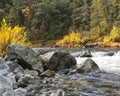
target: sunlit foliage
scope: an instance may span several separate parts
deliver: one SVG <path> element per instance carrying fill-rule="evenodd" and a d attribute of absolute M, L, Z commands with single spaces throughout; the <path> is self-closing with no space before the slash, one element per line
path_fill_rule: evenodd
<path fill-rule="evenodd" d="M 9 44 L 18 44 L 25 45 L 29 45 L 29 43 L 25 41 L 27 41 L 26 31 L 25 33 L 25 28 L 23 27 L 21 27 L 17 25 L 13 27 L 11 27 L 11 26 L 7 24 L 5 19 L 3 19 L 2 22 L 0 29 L 0 54 L 1 56 L 5 54 L 6 49 Z"/>
<path fill-rule="evenodd" d="M 104 42 L 119 42 L 120 40 L 120 28 L 119 28 L 115 26 L 114 25 L 111 31 L 110 30 L 110 35 L 106 36 L 105 35 Z"/>
<path fill-rule="evenodd" d="M 80 37 L 80 33 L 76 32 L 71 32 L 71 33 L 63 37 L 64 38 L 56 42 L 57 47 L 58 46 L 65 47 L 79 47 L 81 42 L 82 42 L 82 39 Z"/>

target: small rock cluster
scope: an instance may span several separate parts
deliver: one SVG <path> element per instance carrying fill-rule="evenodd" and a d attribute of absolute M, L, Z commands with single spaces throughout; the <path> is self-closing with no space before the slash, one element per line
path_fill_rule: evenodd
<path fill-rule="evenodd" d="M 76 65 L 76 61 L 74 57 L 72 57 L 69 53 L 61 51 L 62 50 L 51 50 L 50 52 L 48 51 L 43 51 L 45 52 L 41 54 L 40 51 L 42 49 L 33 49 L 26 46 L 16 45 L 9 45 L 7 49 L 6 55 L 4 58 L 0 57 L 0 94 L 2 94 L 2 96 L 32 96 L 39 91 L 42 87 L 42 85 L 41 87 L 44 78 L 47 77 L 51 77 L 55 76 L 55 72 L 56 72 L 62 69 L 71 68 L 71 67 Z M 54 90 L 50 92 L 44 93 L 43 91 L 44 95 L 42 96 L 48 96 L 49 93 L 49 96 L 64 96 L 65 92 L 63 90 L 59 89 L 60 90 Z"/>
<path fill-rule="evenodd" d="M 33 49 L 26 46 L 16 45 L 9 45 L 7 49 L 6 55 L 4 58 L 0 57 L 0 94 L 3 94 L 0 96 L 66 96 L 66 94 L 64 90 L 63 89 L 59 89 L 48 91 L 47 91 L 40 93 L 43 86 L 45 87 L 44 84 L 48 82 L 43 79 L 46 78 L 51 78 L 55 76 L 56 74 L 56 72 L 63 72 L 63 74 L 71 74 L 75 72 L 81 73 L 82 72 L 89 72 L 93 70 L 98 70 L 98 66 L 90 59 L 85 62 L 80 68 L 76 67 L 76 59 L 67 52 L 61 50 L 55 49 L 49 50 L 51 51 L 44 49 L 46 50 L 39 48 L 35 48 Z M 72 70 L 76 70 L 74 72 L 70 71 Z"/>

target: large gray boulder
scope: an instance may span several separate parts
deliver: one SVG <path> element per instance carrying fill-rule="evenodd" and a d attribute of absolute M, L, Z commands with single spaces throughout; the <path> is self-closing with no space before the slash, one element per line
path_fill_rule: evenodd
<path fill-rule="evenodd" d="M 68 68 L 70 68 L 75 65 L 76 65 L 76 61 L 74 57 L 70 55 L 71 54 L 66 52 L 60 51 L 53 51 L 46 53 L 42 55 L 40 55 L 40 57 L 46 69 L 48 69 L 56 71 Z"/>
<path fill-rule="evenodd" d="M 42 47 L 40 48 L 32 48 L 38 55 L 47 53 L 48 52 L 55 51 L 59 49 L 57 48 L 46 47 Z"/>
<path fill-rule="evenodd" d="M 8 57 L 10 60 L 14 60 L 17 59 L 18 60 L 18 64 L 19 64 L 25 69 L 32 69 L 40 71 L 38 72 L 43 72 L 44 70 L 43 65 L 39 57 L 35 51 L 30 48 L 26 46 L 16 45 L 9 45 L 7 49 L 7 52 L 6 53 Z"/>
<path fill-rule="evenodd" d="M 82 63 L 80 67 L 79 65 L 79 68 L 76 68 L 76 72 L 81 73 L 91 72 L 94 71 L 99 70 L 99 66 L 92 60 L 91 59 L 87 59 L 84 63 L 83 61 L 83 65 Z"/>

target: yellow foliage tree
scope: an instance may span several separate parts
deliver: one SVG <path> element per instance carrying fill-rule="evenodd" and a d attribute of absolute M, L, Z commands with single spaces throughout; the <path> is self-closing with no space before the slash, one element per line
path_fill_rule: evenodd
<path fill-rule="evenodd" d="M 5 19 L 3 19 L 2 22 L 0 29 L 0 55 L 3 56 L 5 54 L 7 46 L 10 44 L 15 44 L 26 45 L 30 45 L 30 43 L 26 42 L 27 40 L 26 32 L 25 31 L 25 27 L 21 27 L 17 25 L 13 27 L 7 24 Z"/>
<path fill-rule="evenodd" d="M 56 43 L 57 46 L 62 46 L 60 47 L 64 46 L 67 47 L 71 46 L 72 47 L 76 47 L 80 46 L 80 44 L 82 41 L 80 37 L 80 34 L 77 32 L 71 32 L 71 33 L 63 37 L 63 39 L 58 40 Z"/>

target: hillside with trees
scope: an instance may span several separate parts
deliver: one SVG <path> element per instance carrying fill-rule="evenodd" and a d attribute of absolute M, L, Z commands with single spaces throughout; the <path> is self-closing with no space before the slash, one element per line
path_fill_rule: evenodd
<path fill-rule="evenodd" d="M 78 32 L 77 34 L 79 33 L 80 38 L 78 39 L 80 42 L 77 41 L 78 44 L 84 44 L 88 42 L 120 42 L 120 0 L 2 0 L 4 1 L 0 1 L 0 20 L 1 22 L 3 18 L 7 19 L 5 20 L 14 27 L 14 26 L 18 25 L 22 27 L 25 27 L 27 32 L 27 37 L 29 41 L 44 40 L 46 41 L 51 40 L 56 40 L 54 41 L 60 40 L 71 33 L 76 32 L 74 33 Z M 66 42 L 64 39 L 62 43 Z M 71 43 L 74 43 L 74 39 L 73 42 Z"/>

